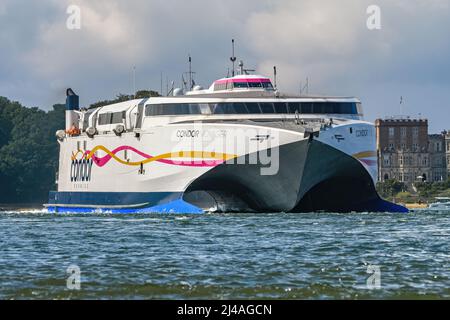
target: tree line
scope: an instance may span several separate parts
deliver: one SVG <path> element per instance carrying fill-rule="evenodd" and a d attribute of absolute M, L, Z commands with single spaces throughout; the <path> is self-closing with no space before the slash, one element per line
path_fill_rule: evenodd
<path fill-rule="evenodd" d="M 48 191 L 55 188 L 55 173 L 57 169 L 59 147 L 55 137 L 55 132 L 65 127 L 65 106 L 61 104 L 54 105 L 52 109 L 47 112 L 37 108 L 26 108 L 18 102 L 14 102 L 4 97 L 0 97 L 0 203 L 45 203 L 48 199 Z"/>

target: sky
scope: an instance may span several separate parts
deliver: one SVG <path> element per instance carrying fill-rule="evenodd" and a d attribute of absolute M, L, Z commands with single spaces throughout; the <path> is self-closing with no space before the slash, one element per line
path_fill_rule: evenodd
<path fill-rule="evenodd" d="M 429 118 L 430 132 L 437 133 L 450 127 L 450 0 L 245 0 L 191 0 L 187 1 L 154 0 L 0 0 L 0 94 L 30 107 L 36 106 L 46 110 L 56 103 L 64 102 L 66 87 L 72 87 L 80 96 L 81 104 L 86 105 L 124 93 L 133 93 L 133 70 L 135 66 L 137 89 L 151 89 L 159 91 L 162 72 L 165 85 L 167 79 L 180 86 L 181 73 L 188 71 L 187 56 L 192 55 L 196 83 L 208 87 L 214 80 L 226 76 L 230 67 L 231 39 L 236 40 L 236 55 L 248 68 L 256 69 L 258 74 L 272 76 L 274 64 L 278 71 L 278 87 L 282 92 L 297 93 L 308 77 L 310 84 L 309 93 L 330 95 L 355 96 L 362 100 L 367 121 L 403 114 L 407 116 Z M 370 4 L 380 7 L 380 29 L 368 30 L 367 21 L 372 16 L 366 12 Z M 66 22 L 71 17 L 66 11 L 71 4 L 80 8 L 80 29 L 69 29 Z"/>

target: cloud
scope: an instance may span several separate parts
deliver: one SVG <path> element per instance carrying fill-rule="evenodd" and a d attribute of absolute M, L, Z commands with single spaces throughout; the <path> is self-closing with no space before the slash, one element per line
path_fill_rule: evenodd
<path fill-rule="evenodd" d="M 159 0 L 142 1 L 134 0 L 43 0 L 38 2 L 23 0 L 3 0 L 0 4 L 0 94 L 22 101 L 28 105 L 48 106 L 64 99 L 64 88 L 72 86 L 80 93 L 82 102 L 86 104 L 121 93 L 132 92 L 132 67 L 137 66 L 137 87 L 159 89 L 161 72 L 179 85 L 181 74 L 187 70 L 187 55 L 191 53 L 198 83 L 208 86 L 213 80 L 226 75 L 229 62 L 231 37 L 236 39 L 238 59 L 243 59 L 247 67 L 256 67 L 260 73 L 271 75 L 273 66 L 277 65 L 279 72 L 279 86 L 283 91 L 297 92 L 301 83 L 309 76 L 312 91 L 327 94 L 359 96 L 365 104 L 370 119 L 390 113 L 398 102 L 396 96 L 410 97 L 410 112 L 416 114 L 423 111 L 423 101 L 416 92 L 421 89 L 437 98 L 428 105 L 430 116 L 436 116 L 443 106 L 450 103 L 448 88 L 450 81 L 450 41 L 448 35 L 450 25 L 448 0 L 375 1 L 381 7 L 382 30 L 370 31 L 366 28 L 367 6 L 375 3 L 368 0 L 324 0 L 244 1 L 195 0 L 189 1 Z M 81 7 L 82 21 L 81 30 L 66 29 L 67 8 L 71 3 Z M 444 121 L 437 119 L 437 126 L 445 126 Z"/>

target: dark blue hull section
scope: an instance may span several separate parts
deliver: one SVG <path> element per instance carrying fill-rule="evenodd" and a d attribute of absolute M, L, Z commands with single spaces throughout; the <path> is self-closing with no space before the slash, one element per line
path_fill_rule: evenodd
<path fill-rule="evenodd" d="M 120 192 L 57 192 L 50 192 L 48 208 L 49 212 L 58 213 L 118 213 L 125 214 L 148 213 L 162 213 L 199 214 L 204 212 L 203 210 L 182 200 L 183 193 L 179 192 L 152 192 L 148 193 Z"/>

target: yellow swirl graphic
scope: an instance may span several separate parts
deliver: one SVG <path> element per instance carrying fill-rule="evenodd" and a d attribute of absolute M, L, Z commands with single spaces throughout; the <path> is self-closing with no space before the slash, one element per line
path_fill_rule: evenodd
<path fill-rule="evenodd" d="M 130 166 L 138 166 L 152 162 L 166 159 L 177 158 L 205 159 L 209 159 L 216 160 L 225 161 L 238 157 L 233 154 L 228 154 L 215 152 L 197 151 L 182 151 L 167 153 L 156 156 L 139 161 L 132 162 L 126 161 L 117 157 L 115 153 L 111 152 L 110 150 L 103 146 L 99 145 L 84 155 L 84 159 L 88 160 L 95 157 L 95 153 L 99 150 L 103 151 L 116 161 L 122 164 Z M 82 151 L 78 151 L 78 152 L 74 154 L 72 152 L 72 159 L 76 159 L 79 153 L 83 153 Z"/>
<path fill-rule="evenodd" d="M 357 159 L 373 157 L 377 157 L 377 152 L 375 151 L 363 151 L 365 152 L 361 152 L 354 154 L 353 153 L 353 157 L 357 158 Z"/>

